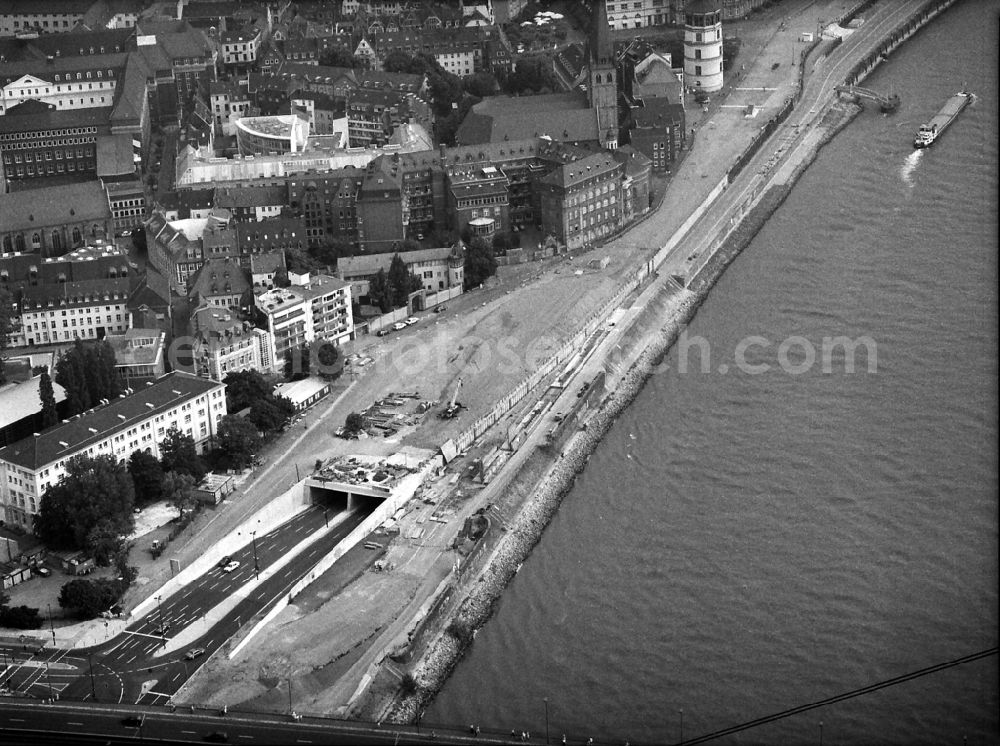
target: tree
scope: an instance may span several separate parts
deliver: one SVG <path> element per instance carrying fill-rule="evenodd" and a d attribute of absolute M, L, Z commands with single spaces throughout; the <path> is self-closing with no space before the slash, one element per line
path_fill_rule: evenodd
<path fill-rule="evenodd" d="M 13 607 L 9 607 L 5 605 L 0 605 L 0 627 L 6 627 L 18 629 L 38 629 L 42 626 L 43 622 L 38 609 L 24 605 Z"/>
<path fill-rule="evenodd" d="M 222 382 L 226 385 L 227 411 L 234 414 L 262 399 L 267 399 L 271 397 L 273 388 L 260 372 L 253 370 L 230 372 Z"/>
<path fill-rule="evenodd" d="M 206 472 L 202 459 L 198 454 L 192 436 L 182 433 L 175 427 L 171 427 L 166 433 L 166 437 L 160 446 L 161 462 L 165 472 L 176 472 L 189 475 L 194 479 L 195 483 L 200 482 Z M 166 497 L 166 486 L 164 486 L 164 494 Z"/>
<path fill-rule="evenodd" d="M 287 248 L 285 251 L 287 267 L 287 272 L 303 273 L 315 270 L 319 265 L 305 249 L 295 248 Z"/>
<path fill-rule="evenodd" d="M 109 566 L 125 547 L 125 537 L 119 532 L 117 524 L 111 518 L 101 517 L 87 533 L 85 550 L 93 557 L 96 564 L 100 566 Z"/>
<path fill-rule="evenodd" d="M 344 427 L 346 432 L 351 435 L 359 433 L 364 427 L 364 418 L 360 413 L 352 412 L 346 418 Z"/>
<path fill-rule="evenodd" d="M 56 380 L 66 391 L 67 398 L 66 409 L 70 416 L 85 411 L 104 399 L 110 400 L 119 396 L 124 391 L 116 369 L 116 361 L 113 349 L 107 341 L 101 340 L 87 346 L 78 339 L 72 347 L 61 356 L 56 367 Z"/>
<path fill-rule="evenodd" d="M 465 286 L 467 290 L 477 286 L 496 273 L 497 263 L 491 248 L 480 239 L 474 239 L 466 252 L 464 271 Z"/>
<path fill-rule="evenodd" d="M 309 343 L 303 343 L 301 346 L 287 349 L 284 359 L 283 371 L 285 378 L 289 380 L 300 380 L 310 375 L 310 366 L 311 360 L 310 347 Z"/>
<path fill-rule="evenodd" d="M 45 429 L 59 423 L 59 418 L 51 379 L 47 371 L 41 374 L 39 384 L 39 392 L 41 403 L 41 410 L 40 414 L 41 424 L 41 428 Z"/>
<path fill-rule="evenodd" d="M 401 307 L 407 304 L 410 293 L 420 288 L 422 283 L 408 268 L 398 252 L 392 258 L 387 278 L 389 289 L 389 295 L 392 307 Z"/>
<path fill-rule="evenodd" d="M 0 384 L 5 383 L 6 379 L 4 364 L 3 351 L 9 346 L 10 336 L 20 328 L 19 316 L 16 303 L 12 294 L 6 287 L 0 289 Z"/>
<path fill-rule="evenodd" d="M 313 369 L 322 376 L 327 378 L 334 377 L 340 374 L 343 369 L 343 365 L 337 345 L 332 342 L 321 340 L 313 345 L 312 352 L 316 359 Z"/>
<path fill-rule="evenodd" d="M 95 618 L 103 611 L 108 609 L 118 601 L 123 591 L 121 584 L 117 581 L 105 578 L 94 580 L 78 578 L 68 582 L 61 587 L 59 598 L 59 604 L 62 608 L 72 611 L 77 618 L 84 620 Z"/>
<path fill-rule="evenodd" d="M 133 481 L 137 504 L 141 506 L 151 504 L 162 498 L 163 469 L 159 460 L 150 453 L 143 451 L 135 451 L 129 459 L 127 468 Z"/>
<path fill-rule="evenodd" d="M 392 299 L 392 293 L 388 278 L 384 270 L 381 267 L 372 278 L 369 283 L 369 299 L 372 304 L 377 306 L 385 313 L 393 308 Z"/>
<path fill-rule="evenodd" d="M 163 490 L 164 496 L 173 507 L 177 508 L 180 520 L 184 518 L 185 511 L 194 507 L 195 501 L 194 494 L 195 480 L 190 474 L 177 471 L 173 471 L 166 474 L 164 478 Z"/>
<path fill-rule="evenodd" d="M 325 66 L 353 68 L 358 66 L 358 62 L 349 48 L 337 46 L 326 49 L 319 57 L 319 64 Z"/>
<path fill-rule="evenodd" d="M 494 95 L 497 91 L 499 87 L 496 77 L 489 72 L 482 71 L 463 78 L 462 83 L 464 90 L 470 94 L 481 99 L 485 97 Z"/>
<path fill-rule="evenodd" d="M 102 521 L 109 521 L 99 532 L 100 535 L 128 536 L 134 529 L 134 488 L 132 480 L 125 467 L 112 455 L 100 455 L 94 457 L 76 456 L 69 459 L 66 465 L 66 474 L 54 485 L 50 486 L 42 496 L 39 512 L 35 522 L 35 532 L 49 547 L 67 549 L 87 549 L 91 531 Z"/>
<path fill-rule="evenodd" d="M 218 439 L 219 449 L 225 454 L 233 468 L 244 468 L 250 464 L 253 456 L 260 448 L 261 440 L 259 433 L 255 425 L 243 418 L 228 414 L 219 421 L 218 432 Z"/>
<path fill-rule="evenodd" d="M 251 406 L 251 410 L 247 418 L 252 423 L 263 433 L 268 433 L 280 429 L 295 412 L 294 405 L 285 397 L 273 396 L 268 399 L 256 402 Z"/>

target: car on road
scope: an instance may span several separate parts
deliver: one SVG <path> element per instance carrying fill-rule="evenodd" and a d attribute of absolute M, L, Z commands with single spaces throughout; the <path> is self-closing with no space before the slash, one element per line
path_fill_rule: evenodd
<path fill-rule="evenodd" d="M 406 328 L 407 324 L 401 322 L 397 322 L 392 325 L 392 330 L 397 331 L 401 330 Z"/>
<path fill-rule="evenodd" d="M 170 623 L 163 623 L 157 627 L 154 631 L 155 634 L 162 636 L 166 635 L 170 628 Z"/>
<path fill-rule="evenodd" d="M 34 567 L 32 572 L 42 577 L 48 577 L 52 575 L 52 573 L 50 569 L 46 567 Z"/>
<path fill-rule="evenodd" d="M 217 567 L 222 568 L 229 564 L 232 560 L 231 556 L 226 555 L 218 562 Z"/>
<path fill-rule="evenodd" d="M 407 318 L 404 322 L 407 326 L 412 325 L 418 323 L 420 319 L 419 317 L 412 316 Z"/>
<path fill-rule="evenodd" d="M 134 715 L 127 717 L 122 720 L 122 725 L 129 727 L 141 727 L 144 722 L 145 714 L 140 715 Z"/>
<path fill-rule="evenodd" d="M 240 567 L 240 562 L 236 560 L 232 560 L 222 568 L 223 572 L 230 573 L 234 571 Z"/>
<path fill-rule="evenodd" d="M 187 660 L 193 660 L 201 656 L 206 652 L 204 648 L 196 647 L 198 648 L 193 648 L 186 653 L 184 657 Z"/>
<path fill-rule="evenodd" d="M 220 743 L 224 743 L 228 742 L 228 734 L 223 731 L 215 731 L 204 736 L 204 740 L 210 742 Z"/>
<path fill-rule="evenodd" d="M 440 305 L 434 309 L 434 313 L 440 313 L 448 309 L 446 305 Z"/>

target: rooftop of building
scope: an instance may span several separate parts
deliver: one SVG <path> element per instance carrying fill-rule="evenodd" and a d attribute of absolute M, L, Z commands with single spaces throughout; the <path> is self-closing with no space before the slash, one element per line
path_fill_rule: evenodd
<path fill-rule="evenodd" d="M 37 375 L 21 382 L 11 382 L 0 386 L 0 429 L 19 421 L 36 413 L 41 410 L 40 388 L 41 375 Z M 66 399 L 65 389 L 53 380 L 52 386 L 56 404 Z"/>
<path fill-rule="evenodd" d="M 388 268 L 396 252 L 382 252 L 384 253 L 364 254 L 355 256 L 338 258 L 337 265 L 338 272 L 346 278 L 368 275 L 377 272 L 380 268 L 384 269 Z M 449 259 L 461 253 L 460 245 L 446 247 L 425 249 L 399 253 L 405 264 L 413 264 L 425 262 L 445 262 Z"/>
<path fill-rule="evenodd" d="M 278 250 L 251 254 L 250 258 L 251 274 L 271 274 L 278 270 L 286 267 L 286 263 L 284 251 Z"/>
<path fill-rule="evenodd" d="M 47 132 L 53 129 L 68 129 L 84 127 L 107 127 L 111 111 L 110 107 L 96 107 L 80 109 L 58 110 L 51 106 L 31 100 L 14 107 L 4 116 L 0 116 L 0 134 L 15 133 Z M 33 103 L 38 103 L 38 106 L 28 106 Z"/>
<path fill-rule="evenodd" d="M 182 372 L 172 372 L 135 390 L 133 394 L 120 397 L 103 406 L 88 411 L 41 433 L 0 449 L 0 460 L 36 472 L 52 463 L 73 455 L 118 432 L 134 426 L 185 401 L 223 387 L 223 384 Z"/>
<path fill-rule="evenodd" d="M 252 134 L 274 138 L 291 138 L 295 136 L 296 130 L 300 130 L 307 125 L 298 115 L 292 114 L 280 115 L 253 117 L 242 117 L 236 120 L 236 125 Z"/>
<path fill-rule="evenodd" d="M 196 335 L 200 336 L 202 340 L 210 343 L 214 340 L 253 333 L 253 327 L 250 322 L 239 318 L 231 309 L 207 304 L 202 304 L 191 313 L 191 329 Z"/>
<path fill-rule="evenodd" d="M 147 365 L 154 365 L 162 353 L 166 334 L 161 329 L 143 328 L 131 328 L 121 335 L 107 335 L 105 339 L 115 351 L 116 367 Z"/>
<path fill-rule="evenodd" d="M 602 174 L 612 172 L 621 165 L 610 152 L 600 152 L 560 166 L 541 178 L 540 182 L 567 188 L 574 186 Z"/>
<path fill-rule="evenodd" d="M 197 296 L 208 298 L 222 295 L 226 296 L 241 295 L 250 290 L 251 285 L 245 271 L 238 264 L 228 257 L 212 257 L 203 264 L 188 281 L 189 297 Z"/>
<path fill-rule="evenodd" d="M 77 225 L 94 220 L 100 221 L 112 217 L 106 195 L 97 181 L 87 181 L 39 189 L 0 194 L 0 213 L 3 217 L 3 228 L 7 231 L 25 231 L 59 225 Z"/>
<path fill-rule="evenodd" d="M 598 126 L 594 110 L 588 108 L 585 95 L 578 91 L 565 93 L 545 94 L 534 96 L 500 96 L 488 97 L 473 106 L 460 125 L 456 134 L 456 142 L 461 145 L 493 143 L 547 136 L 554 140 L 574 142 L 598 140 Z"/>
<path fill-rule="evenodd" d="M 290 400 L 293 404 L 297 404 L 308 401 L 312 397 L 330 387 L 330 382 L 318 377 L 309 377 L 296 381 L 283 383 L 278 385 L 275 389 L 274 393 Z"/>
<path fill-rule="evenodd" d="M 129 277 L 92 279 L 67 282 L 45 283 L 25 286 L 22 290 L 22 310 L 29 311 L 47 308 L 50 302 L 53 306 L 78 306 L 99 305 L 111 301 L 122 302 L 127 300 L 136 280 Z"/>

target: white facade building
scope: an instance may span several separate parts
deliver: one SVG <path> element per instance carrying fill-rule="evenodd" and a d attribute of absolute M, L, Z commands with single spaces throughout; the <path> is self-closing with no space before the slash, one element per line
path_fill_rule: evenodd
<path fill-rule="evenodd" d="M 74 456 L 114 455 L 119 461 L 126 461 L 135 451 L 144 450 L 159 458 L 160 445 L 172 427 L 192 437 L 199 452 L 204 452 L 217 432 L 219 420 L 227 414 L 224 384 L 180 372 L 174 372 L 138 388 L 134 392 L 77 416 L 45 431 L 0 449 L 0 515 L 9 523 L 30 531 L 39 509 L 42 495 L 64 475 L 66 461 Z"/>
<path fill-rule="evenodd" d="M 73 342 L 77 339 L 95 339 L 110 334 L 124 334 L 131 326 L 131 316 L 126 307 L 129 294 L 129 278 L 118 278 L 28 286 L 24 288 L 20 311 L 21 330 L 11 337 L 11 346 Z"/>
<path fill-rule="evenodd" d="M 290 273 L 289 278 L 293 284 L 287 288 L 274 288 L 256 297 L 256 305 L 263 317 L 266 331 L 270 333 L 270 357 L 274 365 L 282 365 L 286 352 L 318 339 L 341 345 L 350 338 L 354 330 L 351 302 L 351 285 L 327 274 L 313 277 L 309 274 L 301 275 Z"/>

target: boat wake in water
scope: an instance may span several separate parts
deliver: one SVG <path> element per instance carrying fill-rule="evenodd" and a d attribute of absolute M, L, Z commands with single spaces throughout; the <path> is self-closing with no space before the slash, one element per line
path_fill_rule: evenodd
<path fill-rule="evenodd" d="M 903 164 L 900 168 L 900 176 L 904 183 L 909 186 L 913 186 L 912 174 L 919 163 L 923 154 L 923 149 L 916 149 L 909 154 L 905 159 Z"/>

